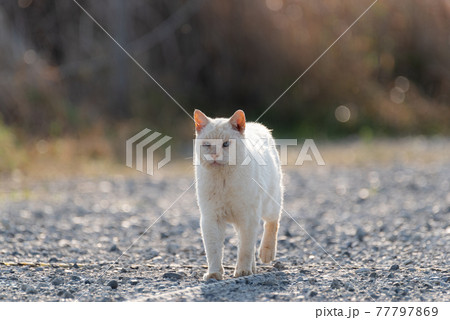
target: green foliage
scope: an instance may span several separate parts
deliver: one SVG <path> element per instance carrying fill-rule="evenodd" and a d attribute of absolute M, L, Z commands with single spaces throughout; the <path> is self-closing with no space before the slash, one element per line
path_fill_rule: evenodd
<path fill-rule="evenodd" d="M 18 143 L 11 129 L 4 125 L 4 124 L 0 116 L 0 173 L 9 172 L 15 169 L 23 163 L 24 159 L 24 153 L 21 147 Z"/>

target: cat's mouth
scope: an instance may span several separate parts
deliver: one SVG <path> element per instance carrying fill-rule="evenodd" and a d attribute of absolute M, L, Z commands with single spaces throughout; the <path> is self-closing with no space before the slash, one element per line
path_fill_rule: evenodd
<path fill-rule="evenodd" d="M 213 161 L 211 161 L 207 162 L 208 165 L 212 167 L 220 167 L 224 165 L 224 163 L 219 162 L 215 160 Z"/>

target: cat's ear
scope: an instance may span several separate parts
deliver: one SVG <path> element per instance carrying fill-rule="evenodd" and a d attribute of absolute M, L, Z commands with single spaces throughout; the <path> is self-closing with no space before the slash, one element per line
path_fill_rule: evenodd
<path fill-rule="evenodd" d="M 195 127 L 197 132 L 199 132 L 209 123 L 209 119 L 204 113 L 197 109 L 195 109 L 194 114 Z"/>
<path fill-rule="evenodd" d="M 241 110 L 237 110 L 234 114 L 230 119 L 229 121 L 234 129 L 238 131 L 242 134 L 244 133 L 245 129 L 246 121 L 244 112 Z"/>

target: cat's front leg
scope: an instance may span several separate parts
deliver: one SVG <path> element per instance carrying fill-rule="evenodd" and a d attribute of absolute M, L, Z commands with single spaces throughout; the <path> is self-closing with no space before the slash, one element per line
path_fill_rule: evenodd
<path fill-rule="evenodd" d="M 248 221 L 241 225 L 237 225 L 236 228 L 238 233 L 239 241 L 238 258 L 234 274 L 234 277 L 239 277 L 244 276 L 251 275 L 256 272 L 255 251 L 256 241 L 257 237 L 258 221 Z"/>
<path fill-rule="evenodd" d="M 211 217 L 202 215 L 201 222 L 202 235 L 207 258 L 208 268 L 208 272 L 204 276 L 204 281 L 212 278 L 218 280 L 222 280 L 224 271 L 222 266 L 223 250 L 225 235 L 225 224 L 219 220 L 216 216 Z"/>

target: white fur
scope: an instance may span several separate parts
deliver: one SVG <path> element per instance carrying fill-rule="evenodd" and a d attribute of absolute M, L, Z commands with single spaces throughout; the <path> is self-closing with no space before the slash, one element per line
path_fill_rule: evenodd
<path fill-rule="evenodd" d="M 204 279 L 214 278 L 220 280 L 223 274 L 222 259 L 226 223 L 232 223 L 238 234 L 239 240 L 238 258 L 234 276 L 243 276 L 252 274 L 256 272 L 255 256 L 255 247 L 257 239 L 257 233 L 261 217 L 270 227 L 265 228 L 264 240 L 261 245 L 260 252 L 261 260 L 266 263 L 274 259 L 276 250 L 276 236 L 283 198 L 282 175 L 278 153 L 274 145 L 272 135 L 266 127 L 258 123 L 247 123 L 245 129 L 242 133 L 232 126 L 229 119 L 220 118 L 212 119 L 208 118 L 206 126 L 197 132 L 196 146 L 195 150 L 204 150 L 198 144 L 207 139 L 221 139 L 226 142 L 229 138 L 231 144 L 236 143 L 236 165 L 228 165 L 229 153 L 233 146 L 227 148 L 219 147 L 216 153 L 224 158 L 218 163 L 212 165 L 212 161 L 205 160 L 201 153 L 195 152 L 195 158 L 200 164 L 195 166 L 197 198 L 201 213 L 201 226 L 208 264 L 208 272 Z M 250 141 L 250 147 L 256 143 L 258 139 L 265 139 L 263 147 L 257 151 L 266 164 L 260 166 L 250 154 L 251 162 L 247 165 L 241 165 L 246 156 L 245 147 L 242 138 Z M 254 180 L 258 182 L 265 191 L 262 190 Z M 266 192 L 271 195 L 273 199 L 268 196 Z"/>

